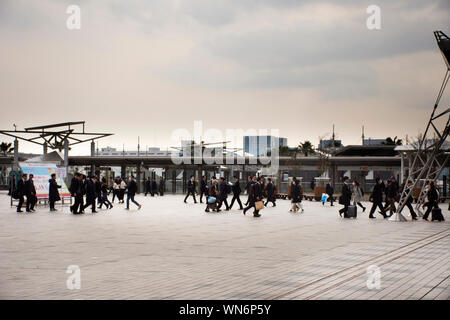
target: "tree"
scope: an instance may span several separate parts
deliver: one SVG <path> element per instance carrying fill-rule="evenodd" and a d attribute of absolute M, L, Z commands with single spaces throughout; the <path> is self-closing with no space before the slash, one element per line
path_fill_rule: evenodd
<path fill-rule="evenodd" d="M 12 147 L 12 143 L 10 143 L 2 142 L 0 145 L 0 150 L 3 154 L 5 156 L 9 153 L 13 151 L 15 149 Z"/>
<path fill-rule="evenodd" d="M 291 153 L 288 146 L 280 146 L 279 149 L 279 156 L 290 156 L 291 154 Z"/>
<path fill-rule="evenodd" d="M 393 140 L 391 137 L 387 137 L 385 141 L 386 142 L 383 142 L 384 145 L 388 145 L 392 146 L 393 145 L 397 145 L 395 146 L 401 145 L 403 144 L 402 139 L 398 139 L 398 138 L 396 135 Z"/>
<path fill-rule="evenodd" d="M 314 148 L 311 142 L 307 140 L 302 143 L 299 144 L 299 148 L 300 148 L 302 153 L 306 156 L 308 156 L 310 154 L 314 153 Z"/>

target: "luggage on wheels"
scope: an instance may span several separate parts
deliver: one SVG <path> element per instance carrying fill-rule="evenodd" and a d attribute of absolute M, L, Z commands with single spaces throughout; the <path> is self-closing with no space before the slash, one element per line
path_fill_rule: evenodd
<path fill-rule="evenodd" d="M 434 220 L 441 221 L 445 221 L 445 220 L 442 213 L 441 209 L 438 207 L 436 207 L 432 209 L 432 221 L 436 221 Z"/>
<path fill-rule="evenodd" d="M 355 205 L 351 205 L 349 207 L 348 205 L 348 209 L 347 212 L 344 213 L 344 217 L 347 218 L 356 218 L 357 216 L 357 209 Z"/>

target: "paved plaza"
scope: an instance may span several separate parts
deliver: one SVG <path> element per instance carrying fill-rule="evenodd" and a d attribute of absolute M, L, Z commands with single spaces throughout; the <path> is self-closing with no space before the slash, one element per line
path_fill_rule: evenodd
<path fill-rule="evenodd" d="M 59 212 L 51 214 L 46 207 L 38 207 L 36 214 L 16 213 L 14 208 L 10 208 L 7 193 L 0 193 L 0 299 L 446 299 L 450 298 L 449 279 L 450 215 L 445 204 L 441 206 L 447 221 L 441 223 L 420 221 L 403 223 L 384 220 L 377 214 L 377 219 L 369 220 L 367 211 L 359 214 L 356 220 L 339 218 L 336 207 L 323 206 L 318 202 L 303 201 L 305 213 L 290 213 L 288 200 L 277 200 L 277 206 L 264 209 L 261 218 L 253 218 L 250 212 L 245 216 L 236 208 L 228 212 L 205 213 L 203 204 L 184 204 L 182 195 L 169 195 L 162 197 L 136 196 L 143 206 L 139 212 L 133 204 L 130 212 L 117 202 L 112 210 L 101 210 L 98 214 L 72 215 L 67 207 L 58 206 Z M 81 273 L 81 289 L 69 290 L 65 282 L 70 275 L 66 272 L 69 265 L 79 266 Z M 374 273 L 367 270 L 380 270 L 380 288 L 369 285 Z"/>

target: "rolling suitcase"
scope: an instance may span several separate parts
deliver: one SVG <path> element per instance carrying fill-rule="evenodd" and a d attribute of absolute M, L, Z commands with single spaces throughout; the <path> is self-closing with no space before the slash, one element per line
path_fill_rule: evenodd
<path fill-rule="evenodd" d="M 348 209 L 347 211 L 344 215 L 345 218 L 356 218 L 357 216 L 357 209 L 355 205 L 351 205 L 347 207 L 349 208 Z"/>
<path fill-rule="evenodd" d="M 440 208 L 437 207 L 432 209 L 432 221 L 436 221 L 435 220 L 439 221 L 443 221 L 445 220 L 442 214 L 442 212 Z"/>

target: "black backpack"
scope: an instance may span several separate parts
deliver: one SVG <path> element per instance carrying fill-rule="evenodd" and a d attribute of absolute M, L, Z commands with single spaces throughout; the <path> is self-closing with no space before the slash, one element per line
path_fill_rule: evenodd
<path fill-rule="evenodd" d="M 19 195 L 18 190 L 14 190 L 11 195 L 13 199 L 17 199 L 16 200 L 20 198 Z"/>

